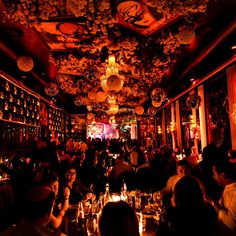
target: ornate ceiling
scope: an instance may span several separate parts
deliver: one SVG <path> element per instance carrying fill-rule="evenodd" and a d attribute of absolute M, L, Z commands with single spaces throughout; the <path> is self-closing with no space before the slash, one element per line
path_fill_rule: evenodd
<path fill-rule="evenodd" d="M 28 40 L 28 44 L 33 44 L 37 52 L 36 38 L 46 45 L 46 50 L 41 44 L 41 52 L 30 55 L 29 45 L 24 41 L 24 53 L 38 61 L 45 77 L 46 87 L 52 85 L 51 94 L 56 96 L 65 95 L 77 106 L 85 106 L 94 112 L 105 112 L 109 107 L 108 98 L 115 95 L 117 105 L 121 108 L 134 109 L 139 106 L 145 106 L 148 102 L 148 107 L 158 107 L 166 101 L 157 95 L 153 100 L 152 91 L 156 88 L 163 88 L 163 94 L 168 88 L 165 83 L 168 79 L 174 64 L 178 59 L 182 51 L 195 45 L 201 17 L 206 15 L 208 0 L 177 0 L 173 1 L 159 0 L 120 1 L 100 0 L 22 0 L 17 4 L 13 1 L 7 0 L 1 8 L 4 13 L 3 18 L 7 25 L 16 22 L 18 28 L 24 31 L 25 35 L 30 34 L 34 40 Z M 108 62 L 108 57 L 113 54 L 119 67 L 119 75 L 124 78 L 123 88 L 120 92 L 109 91 L 104 94 L 100 80 L 105 73 Z"/>

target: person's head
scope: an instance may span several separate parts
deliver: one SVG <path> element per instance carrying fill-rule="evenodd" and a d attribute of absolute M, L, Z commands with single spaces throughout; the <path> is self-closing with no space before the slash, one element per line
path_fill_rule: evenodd
<path fill-rule="evenodd" d="M 127 203 L 123 201 L 118 201 L 120 202 L 110 202 L 105 205 L 102 211 L 101 217 L 99 221 L 99 227 L 100 235 L 103 236 L 132 236 L 139 236 L 139 229 L 138 220 L 135 213 L 131 207 Z"/>
<path fill-rule="evenodd" d="M 235 164 L 229 162 L 225 160 L 224 161 L 220 161 L 215 163 L 213 166 L 212 170 L 213 172 L 213 176 L 214 178 L 220 186 L 224 186 L 228 184 L 236 181 L 236 169 Z"/>
<path fill-rule="evenodd" d="M 190 163 L 186 160 L 181 160 L 177 162 L 177 164 L 176 171 L 178 176 L 182 178 L 183 177 L 187 175 L 190 175 L 191 173 L 191 167 Z"/>
<path fill-rule="evenodd" d="M 191 149 L 190 148 L 186 148 L 184 149 L 186 157 L 189 157 L 191 154 Z"/>
<path fill-rule="evenodd" d="M 175 186 L 173 195 L 172 204 L 176 207 L 180 207 L 186 209 L 196 208 L 204 206 L 204 200 L 202 191 L 200 186 L 199 183 L 195 177 L 189 176 L 185 176 L 179 180 Z"/>
<path fill-rule="evenodd" d="M 73 183 L 76 179 L 76 175 L 77 175 L 75 167 L 71 166 L 67 168 L 65 175 L 67 181 Z"/>
<path fill-rule="evenodd" d="M 217 128 L 213 128 L 215 129 L 212 129 L 211 134 L 211 138 L 213 143 L 218 147 L 223 143 L 223 133 L 222 129 Z"/>
<path fill-rule="evenodd" d="M 26 217 L 30 220 L 37 222 L 44 226 L 46 226 L 50 220 L 55 200 L 55 194 L 49 187 L 45 186 L 38 186 L 31 189 L 28 195 L 28 200 L 27 204 Z"/>
<path fill-rule="evenodd" d="M 55 173 L 51 172 L 49 173 L 48 173 L 44 176 L 43 180 L 43 184 L 50 188 L 53 192 L 54 190 L 55 195 L 57 196 L 59 188 L 59 179 L 57 175 Z"/>

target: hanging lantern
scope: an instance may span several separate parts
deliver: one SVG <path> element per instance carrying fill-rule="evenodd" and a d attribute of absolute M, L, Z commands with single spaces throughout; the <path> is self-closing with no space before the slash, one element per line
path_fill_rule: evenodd
<path fill-rule="evenodd" d="M 20 70 L 24 72 L 28 72 L 32 70 L 34 66 L 34 62 L 32 58 L 28 56 L 20 56 L 17 60 L 17 65 Z"/>
<path fill-rule="evenodd" d="M 144 108 L 141 106 L 137 106 L 135 109 L 135 113 L 138 115 L 142 115 L 144 112 Z"/>
<path fill-rule="evenodd" d="M 108 77 L 106 83 L 109 90 L 118 92 L 119 91 L 123 88 L 124 80 L 124 78 L 122 76 L 112 75 Z"/>
<path fill-rule="evenodd" d="M 96 101 L 99 102 L 104 102 L 105 101 L 107 97 L 107 93 L 103 92 L 98 92 L 96 95 Z"/>
<path fill-rule="evenodd" d="M 195 36 L 195 34 L 194 30 L 190 27 L 186 27 L 182 29 L 181 29 L 179 33 L 177 38 L 178 38 L 179 43 L 182 44 L 186 45 L 190 44 L 193 40 Z"/>
<path fill-rule="evenodd" d="M 80 96 L 77 96 L 74 100 L 74 104 L 77 106 L 82 106 L 83 104 L 83 102 Z"/>
<path fill-rule="evenodd" d="M 92 91 L 88 92 L 88 98 L 91 100 L 95 100 L 96 98 L 96 93 Z"/>
<path fill-rule="evenodd" d="M 56 96 L 59 92 L 59 88 L 57 84 L 53 83 L 49 83 L 48 87 L 45 88 L 45 92 L 48 96 L 52 97 Z"/>
<path fill-rule="evenodd" d="M 152 101 L 152 106 L 156 108 L 160 107 L 162 105 L 162 101 L 158 102 L 156 101 Z"/>
<path fill-rule="evenodd" d="M 160 102 L 165 100 L 166 98 L 166 94 L 164 90 L 165 89 L 159 88 L 161 87 L 156 87 L 156 88 L 152 90 L 151 95 L 151 99 L 156 102 Z"/>
<path fill-rule="evenodd" d="M 201 103 L 201 97 L 196 94 L 192 94 L 194 95 L 191 95 L 187 98 L 186 103 L 187 106 L 193 109 L 195 109 L 199 108 L 199 107 Z"/>
<path fill-rule="evenodd" d="M 147 112 L 150 116 L 154 116 L 155 115 L 157 111 L 156 108 L 152 107 L 149 107 L 147 111 Z"/>

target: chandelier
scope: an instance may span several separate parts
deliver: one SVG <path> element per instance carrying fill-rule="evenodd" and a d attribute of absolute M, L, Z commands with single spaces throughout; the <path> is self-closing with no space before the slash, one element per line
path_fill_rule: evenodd
<path fill-rule="evenodd" d="M 110 55 L 108 58 L 108 62 L 105 75 L 101 76 L 100 80 L 102 89 L 107 92 L 108 91 L 113 91 L 118 92 L 123 88 L 124 82 L 124 76 L 120 75 L 119 74 L 118 64 L 115 61 L 115 57 L 114 55 Z"/>
<path fill-rule="evenodd" d="M 108 115 L 113 115 L 117 114 L 119 110 L 119 106 L 117 105 L 111 105 L 108 111 L 107 112 Z"/>

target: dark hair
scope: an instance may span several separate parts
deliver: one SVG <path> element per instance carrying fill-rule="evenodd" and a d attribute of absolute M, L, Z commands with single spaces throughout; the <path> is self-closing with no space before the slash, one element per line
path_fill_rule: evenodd
<path fill-rule="evenodd" d="M 179 161 L 178 161 L 176 165 L 179 166 L 184 166 L 190 169 L 191 171 L 192 169 L 191 165 L 188 160 L 181 160 Z"/>
<path fill-rule="evenodd" d="M 120 202 L 110 202 L 105 205 L 102 211 L 101 217 L 99 223 L 99 227 L 101 235 L 102 236 L 132 236 L 139 236 L 139 229 L 138 220 L 132 208 L 127 203 L 123 201 L 118 201 Z"/>
<path fill-rule="evenodd" d="M 226 178 L 233 179 L 231 180 L 236 180 L 236 165 L 234 163 L 230 163 L 230 162 L 226 160 L 223 160 L 216 162 L 214 165 L 216 169 L 217 173 L 222 174 L 220 173 L 224 173 Z"/>
<path fill-rule="evenodd" d="M 197 208 L 202 207 L 204 206 L 204 202 L 203 195 L 201 188 L 198 181 L 195 177 L 189 176 L 185 176 L 179 180 L 175 186 L 174 191 L 174 199 L 176 207 L 180 207 L 186 209 Z"/>
<path fill-rule="evenodd" d="M 38 186 L 31 189 L 28 196 L 28 202 L 26 210 L 26 217 L 31 220 L 34 220 L 39 219 L 47 214 L 49 214 L 53 206 L 55 198 L 55 194 L 49 187 L 43 186 Z"/>
<path fill-rule="evenodd" d="M 189 157 L 191 154 L 191 149 L 190 148 L 186 148 L 184 149 L 186 157 Z"/>
<path fill-rule="evenodd" d="M 54 172 L 48 172 L 43 176 L 42 183 L 42 184 L 46 184 L 46 185 L 53 182 L 58 181 L 59 183 L 59 178 L 57 174 Z"/>

